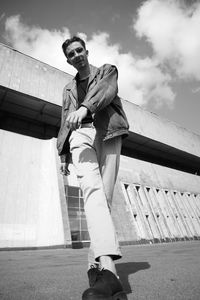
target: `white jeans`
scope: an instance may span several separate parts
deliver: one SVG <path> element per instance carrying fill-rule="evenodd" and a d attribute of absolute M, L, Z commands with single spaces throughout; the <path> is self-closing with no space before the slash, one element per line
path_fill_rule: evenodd
<path fill-rule="evenodd" d="M 70 137 L 70 150 L 72 154 L 72 160 L 78 180 L 84 196 L 84 206 L 91 243 L 89 254 L 89 264 L 93 264 L 101 255 L 110 255 L 113 259 L 117 259 L 121 258 L 121 254 L 110 212 L 114 187 L 116 180 L 119 167 L 120 154 L 121 150 L 121 137 L 116 137 L 103 142 L 101 138 L 97 133 L 96 130 L 93 126 L 92 128 L 81 128 L 73 131 Z"/>

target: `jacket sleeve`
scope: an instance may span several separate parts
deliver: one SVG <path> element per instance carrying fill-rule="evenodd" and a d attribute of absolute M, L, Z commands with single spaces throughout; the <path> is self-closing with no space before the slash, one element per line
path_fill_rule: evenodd
<path fill-rule="evenodd" d="M 92 114 L 95 113 L 110 104 L 117 94 L 118 92 L 118 83 L 117 85 L 118 73 L 117 69 L 115 66 L 106 64 L 102 66 L 102 71 L 100 71 L 99 78 L 96 79 L 97 81 L 95 86 L 88 90 L 88 92 L 81 106 L 85 106 Z"/>
<path fill-rule="evenodd" d="M 58 135 L 58 139 L 60 139 L 61 138 L 60 133 L 63 129 L 64 124 L 65 120 L 65 116 L 66 100 L 66 86 L 63 90 L 63 97 L 62 106 L 61 119 L 61 123 L 60 130 Z M 70 163 L 71 161 L 71 155 L 67 146 L 67 150 L 68 151 L 63 151 L 61 155 L 60 153 L 61 162 L 65 162 Z M 66 146 L 65 149 L 66 150 Z"/>
<path fill-rule="evenodd" d="M 64 124 L 64 110 L 66 98 L 65 94 L 66 96 L 66 86 L 63 90 L 62 99 L 62 105 L 61 120 L 61 124 L 60 128 L 62 128 Z"/>

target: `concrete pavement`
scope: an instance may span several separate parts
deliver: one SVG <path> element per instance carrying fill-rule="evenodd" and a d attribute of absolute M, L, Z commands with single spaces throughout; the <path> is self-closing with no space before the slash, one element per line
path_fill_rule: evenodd
<path fill-rule="evenodd" d="M 126 291 L 129 300 L 140 299 L 156 300 L 158 299 L 200 300 L 200 241 L 189 241 L 187 242 L 178 242 L 163 244 L 127 246 L 122 247 L 122 251 L 124 256 L 116 265 L 119 275 Z M 0 300 L 7 300 L 81 300 L 81 292 L 88 287 L 86 272 L 87 265 L 86 261 L 87 257 L 87 248 L 81 249 L 62 249 L 40 250 L 12 251 L 0 251 Z"/>

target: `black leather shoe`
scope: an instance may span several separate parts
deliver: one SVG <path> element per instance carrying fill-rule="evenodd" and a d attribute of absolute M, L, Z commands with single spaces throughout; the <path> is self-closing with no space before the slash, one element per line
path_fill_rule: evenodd
<path fill-rule="evenodd" d="M 125 293 L 119 280 L 113 273 L 106 269 L 100 270 L 96 268 L 91 268 L 88 272 L 89 283 L 90 287 L 86 290 L 84 292 L 82 296 L 82 300 L 127 300 L 127 297 Z"/>

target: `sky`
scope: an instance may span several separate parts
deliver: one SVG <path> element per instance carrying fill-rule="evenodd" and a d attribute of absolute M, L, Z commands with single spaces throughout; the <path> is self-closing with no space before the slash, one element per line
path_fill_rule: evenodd
<path fill-rule="evenodd" d="M 162 118 L 170 120 L 195 133 L 200 135 L 200 123 L 199 119 L 200 107 L 200 0 L 148 0 L 144 1 L 136 0 L 75 0 L 36 0 L 32 1 L 24 0 L 2 0 L 0 10 L 0 42 L 10 46 L 21 52 L 53 66 L 73 75 L 75 71 L 66 61 L 61 49 L 63 41 L 73 35 L 78 35 L 86 41 L 90 63 L 98 67 L 105 63 L 115 64 L 119 72 L 119 94 L 122 98 L 134 103 L 149 111 L 153 112 Z"/>

